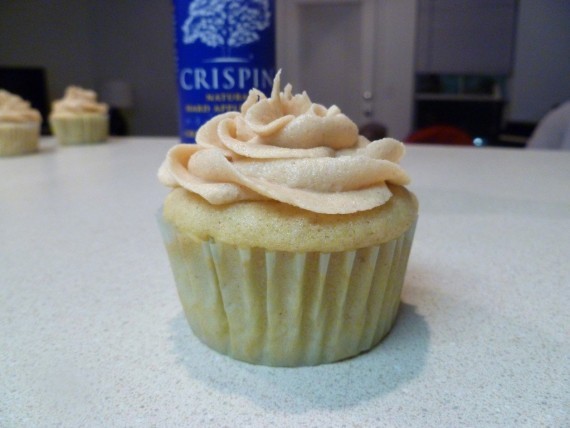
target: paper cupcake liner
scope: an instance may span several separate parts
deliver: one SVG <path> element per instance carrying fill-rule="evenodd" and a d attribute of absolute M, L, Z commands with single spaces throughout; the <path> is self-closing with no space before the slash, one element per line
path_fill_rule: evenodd
<path fill-rule="evenodd" d="M 50 125 L 52 131 L 61 145 L 73 145 L 97 143 L 106 141 L 108 137 L 109 127 L 109 121 L 108 116 L 100 115 L 81 115 L 83 116 L 61 118 L 55 117 L 50 118 Z"/>
<path fill-rule="evenodd" d="M 260 248 L 241 248 L 220 242 L 204 241 L 179 233 L 159 216 L 159 220 L 181 302 L 188 321 L 195 335 L 204 343 L 219 352 L 250 363 L 274 366 L 291 366 L 314 365 L 336 361 L 356 355 L 373 347 L 390 331 L 396 317 L 407 263 L 416 224 L 399 238 L 381 245 L 350 251 L 327 253 L 312 252 L 298 253 L 265 250 Z"/>
<path fill-rule="evenodd" d="M 37 151 L 40 132 L 40 124 L 35 122 L 30 123 L 18 123 L 0 124 L 0 156 L 13 156 L 25 154 Z"/>

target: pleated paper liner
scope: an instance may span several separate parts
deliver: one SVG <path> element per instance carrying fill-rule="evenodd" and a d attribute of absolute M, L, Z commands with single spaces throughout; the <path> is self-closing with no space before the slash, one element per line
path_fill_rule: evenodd
<path fill-rule="evenodd" d="M 314 365 L 341 360 L 371 349 L 390 331 L 396 317 L 408 259 L 414 234 L 415 224 L 400 237 L 381 245 L 349 251 L 328 253 L 267 251 L 261 248 L 241 248 L 212 240 L 204 241 L 177 233 L 159 214 L 159 220 L 181 302 L 188 321 L 195 335 L 204 343 L 219 352 L 250 363 L 274 366 L 297 366 Z"/>
<path fill-rule="evenodd" d="M 100 143 L 106 141 L 108 137 L 109 127 L 109 116 L 92 114 L 90 115 L 79 115 L 76 117 L 50 118 L 50 123 L 51 129 L 60 144 L 65 145 L 71 145 Z"/>
<path fill-rule="evenodd" d="M 40 124 L 35 122 L 29 123 L 16 123 L 0 124 L 0 156 L 15 156 L 34 152 L 38 150 L 38 143 L 40 135 Z"/>

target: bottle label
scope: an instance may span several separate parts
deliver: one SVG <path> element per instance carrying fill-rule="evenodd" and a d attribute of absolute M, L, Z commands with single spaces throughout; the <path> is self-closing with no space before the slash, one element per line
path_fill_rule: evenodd
<path fill-rule="evenodd" d="M 275 31 L 274 0 L 174 0 L 175 32 L 177 59 L 177 82 L 179 94 L 180 136 L 183 142 L 195 143 L 195 135 L 200 126 L 214 116 L 230 111 L 238 111 L 251 88 L 257 88 L 269 96 L 275 73 Z"/>

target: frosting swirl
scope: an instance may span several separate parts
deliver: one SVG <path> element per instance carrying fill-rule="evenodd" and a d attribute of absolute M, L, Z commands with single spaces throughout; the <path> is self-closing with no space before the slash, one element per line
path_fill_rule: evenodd
<path fill-rule="evenodd" d="M 30 103 L 20 97 L 5 90 L 0 89 L 0 122 L 41 122 L 41 116 L 38 110 L 32 109 Z"/>
<path fill-rule="evenodd" d="M 94 91 L 81 88 L 77 86 L 69 86 L 66 90 L 63 98 L 54 102 L 52 106 L 52 111 L 51 116 L 53 117 L 70 116 L 88 113 L 103 114 L 107 114 L 108 108 L 107 104 L 97 102 L 97 96 Z"/>
<path fill-rule="evenodd" d="M 170 149 L 159 170 L 159 180 L 166 186 L 183 188 L 201 196 L 213 204 L 225 204 L 239 201 L 262 200 L 275 200 L 317 213 L 330 214 L 346 214 L 372 209 L 385 203 L 392 195 L 386 183 L 401 185 L 409 183 L 409 175 L 397 164 L 405 153 L 404 145 L 397 140 L 386 138 L 372 142 L 359 135 L 357 126 L 334 105 L 328 109 L 311 101 L 306 93 L 293 95 L 290 83 L 280 93 L 280 72 L 275 77 L 271 98 L 253 88 L 239 112 L 229 112 L 215 117 L 202 126 L 197 133 L 196 144 L 179 144 Z"/>

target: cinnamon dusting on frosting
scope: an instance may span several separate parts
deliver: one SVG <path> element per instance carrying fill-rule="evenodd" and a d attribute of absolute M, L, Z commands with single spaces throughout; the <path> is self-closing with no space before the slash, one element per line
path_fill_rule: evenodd
<path fill-rule="evenodd" d="M 20 97 L 5 90 L 0 89 L 0 122 L 41 122 L 41 116 L 38 110 L 32 109 L 30 103 Z"/>
<path fill-rule="evenodd" d="M 107 114 L 108 110 L 107 104 L 97 102 L 97 96 L 94 91 L 81 88 L 77 86 L 69 86 L 66 90 L 63 98 L 54 102 L 52 106 L 52 111 L 51 116 L 56 117 L 71 116 L 88 113 L 93 114 Z"/>
<path fill-rule="evenodd" d="M 409 177 L 398 163 L 405 153 L 404 144 L 389 137 L 371 142 L 358 134 L 357 126 L 335 106 L 328 108 L 312 102 L 306 93 L 293 95 L 290 83 L 280 90 L 280 72 L 275 77 L 272 93 L 269 98 L 256 89 L 252 89 L 240 112 L 226 113 L 215 117 L 201 127 L 197 134 L 196 144 L 179 144 L 170 149 L 159 171 L 160 182 L 171 187 L 181 187 L 202 197 L 212 204 L 225 204 L 248 200 L 275 200 L 317 213 L 330 214 L 346 214 L 372 209 L 385 203 L 392 195 L 386 183 L 401 185 L 409 184 Z"/>

